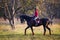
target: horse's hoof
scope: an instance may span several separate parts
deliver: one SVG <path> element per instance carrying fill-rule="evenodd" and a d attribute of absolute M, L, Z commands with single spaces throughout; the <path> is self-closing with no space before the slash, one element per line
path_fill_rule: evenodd
<path fill-rule="evenodd" d="M 44 34 L 43 34 L 44 36 L 46 35 Z"/>
<path fill-rule="evenodd" d="M 51 31 L 49 34 L 51 35 Z"/>
<path fill-rule="evenodd" d="M 33 33 L 32 35 L 34 35 Z"/>
<path fill-rule="evenodd" d="M 35 33 L 31 34 L 34 35 L 34 34 Z"/>
<path fill-rule="evenodd" d="M 50 33 L 50 35 L 51 35 L 51 34 Z"/>

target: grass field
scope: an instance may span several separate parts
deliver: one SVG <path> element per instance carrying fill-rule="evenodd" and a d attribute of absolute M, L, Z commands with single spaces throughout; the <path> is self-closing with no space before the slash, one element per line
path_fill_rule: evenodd
<path fill-rule="evenodd" d="M 16 27 L 13 31 L 9 25 L 5 25 L 1 24 L 0 27 L 0 40 L 60 40 L 60 24 L 56 24 L 50 25 L 48 26 L 50 27 L 52 31 L 51 30 L 52 34 L 53 35 L 49 35 L 49 33 L 47 29 L 46 34 L 44 37 L 43 32 L 43 27 L 42 26 L 34 28 L 34 31 L 35 35 L 33 35 L 35 36 L 31 35 L 31 30 L 29 28 L 27 31 L 27 35 L 24 35 L 24 29 L 25 29 L 27 25 L 25 24 L 19 24 L 21 25 L 18 24 L 14 26 Z"/>

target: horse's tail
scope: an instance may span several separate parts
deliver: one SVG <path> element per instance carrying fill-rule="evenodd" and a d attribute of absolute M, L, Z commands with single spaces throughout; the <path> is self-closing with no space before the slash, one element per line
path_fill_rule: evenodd
<path fill-rule="evenodd" d="M 52 22 L 53 23 L 51 19 L 50 21 L 49 19 L 48 24 L 51 24 L 52 26 Z"/>

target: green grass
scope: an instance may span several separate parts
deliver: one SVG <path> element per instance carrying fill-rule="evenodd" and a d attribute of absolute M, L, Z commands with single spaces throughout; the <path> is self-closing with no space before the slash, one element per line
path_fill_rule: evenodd
<path fill-rule="evenodd" d="M 10 34 L 8 35 L 0 35 L 0 40 L 60 40 L 60 35 L 58 34 L 46 35 L 45 36 L 41 34 L 35 34 L 33 37 L 31 34 L 24 36 L 26 35 L 18 34 Z"/>
<path fill-rule="evenodd" d="M 49 26 L 51 29 L 52 30 L 52 35 L 49 35 L 49 33 L 47 29 L 46 34 L 45 36 L 43 35 L 43 27 L 42 26 L 41 27 L 34 28 L 34 33 L 36 34 L 33 36 L 33 35 L 31 35 L 31 30 L 30 29 L 27 30 L 27 35 L 24 35 L 24 29 L 25 29 L 26 25 L 16 25 L 16 29 L 15 30 L 11 30 L 11 27 L 9 25 L 0 25 L 0 40 L 60 40 L 60 25 L 57 25 L 57 24 L 52 25 L 52 26 L 51 25 Z M 51 27 L 50 26 L 51 26 Z"/>

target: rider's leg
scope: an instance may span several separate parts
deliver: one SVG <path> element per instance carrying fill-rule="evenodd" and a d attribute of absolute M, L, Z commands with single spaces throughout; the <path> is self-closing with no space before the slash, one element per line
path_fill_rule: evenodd
<path fill-rule="evenodd" d="M 36 23 L 35 25 L 38 25 L 38 21 L 36 19 L 39 17 L 35 17 L 35 19 L 34 19 Z"/>

